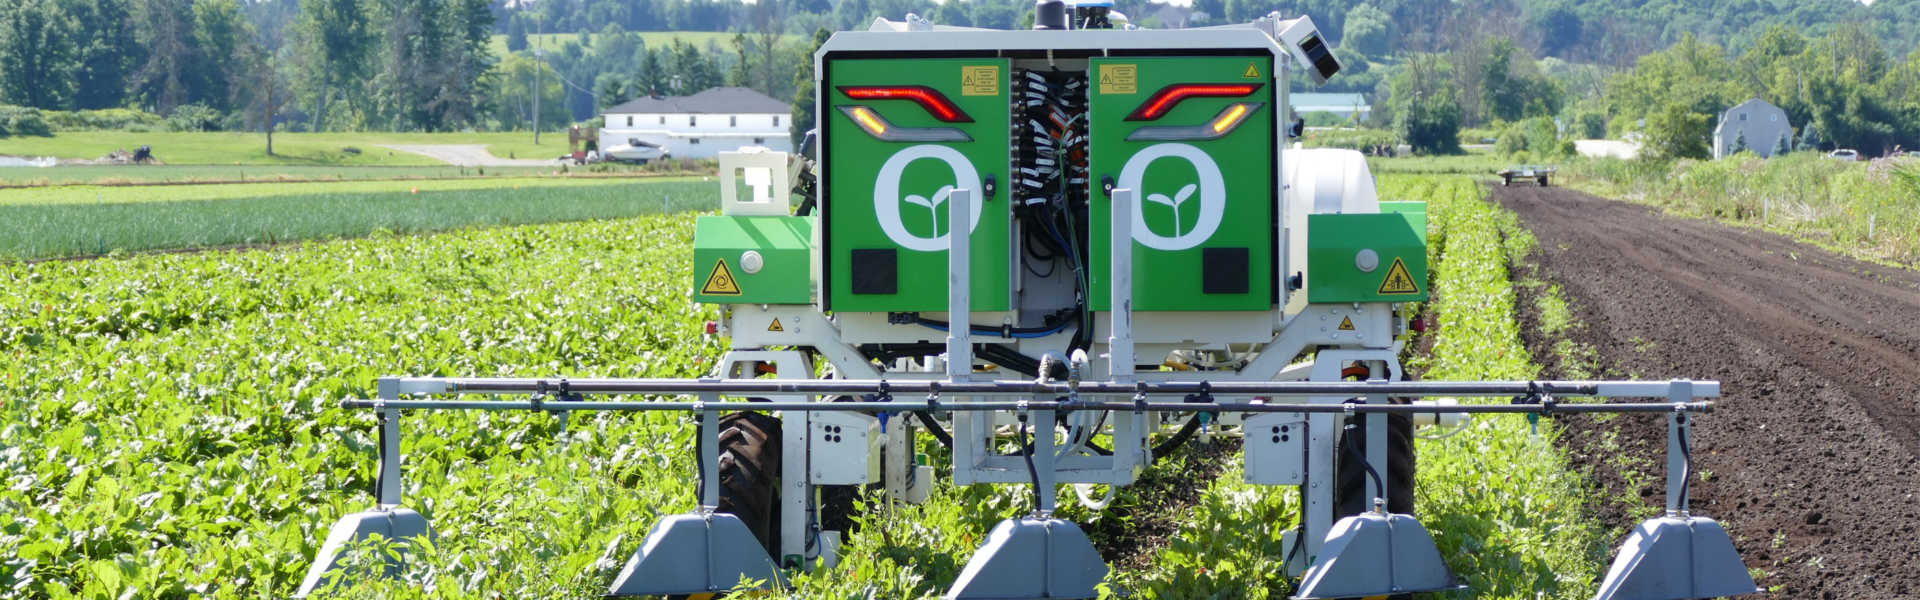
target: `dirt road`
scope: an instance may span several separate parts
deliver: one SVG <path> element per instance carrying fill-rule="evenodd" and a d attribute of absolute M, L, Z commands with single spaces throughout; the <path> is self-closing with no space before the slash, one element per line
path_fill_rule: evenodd
<path fill-rule="evenodd" d="M 1699 220 L 1664 217 L 1647 208 L 1559 188 L 1494 187 L 1494 199 L 1515 212 L 1541 243 L 1532 260 L 1542 278 L 1561 284 L 1574 316 L 1586 325 L 1563 336 L 1594 348 L 1591 360 L 1566 360 L 1536 328 L 1538 314 L 1528 315 L 1528 344 L 1552 376 L 1565 376 L 1572 366 L 1588 361 L 1610 377 L 1719 379 L 1724 385 L 1718 412 L 1703 416 L 1696 431 L 1696 492 L 1694 510 L 1726 522 L 1747 565 L 1772 574 L 1758 580 L 1762 587 L 1784 586 L 1782 598 L 1920 598 L 1920 452 L 1920 273 L 1863 263 L 1779 236 Z M 1626 526 L 1638 519 L 1628 509 L 1664 503 L 1664 421 L 1623 417 L 1606 421 L 1567 418 L 1574 458 L 1608 488 L 1600 508 L 1611 525 Z"/>
<path fill-rule="evenodd" d="M 383 145 L 382 147 L 426 156 L 444 161 L 454 166 L 473 167 L 508 166 L 550 166 L 563 164 L 559 159 L 512 159 L 496 157 L 489 152 L 486 145 Z"/>

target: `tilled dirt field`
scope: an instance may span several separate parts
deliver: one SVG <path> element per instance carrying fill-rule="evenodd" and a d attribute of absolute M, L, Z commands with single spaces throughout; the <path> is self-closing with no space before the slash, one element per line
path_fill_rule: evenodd
<path fill-rule="evenodd" d="M 1758 581 L 1790 598 L 1920 598 L 1920 419 L 1920 273 L 1863 263 L 1777 235 L 1659 214 L 1647 208 L 1560 188 L 1494 187 L 1493 199 L 1516 212 L 1541 243 L 1532 260 L 1542 278 L 1560 284 L 1580 327 L 1559 336 L 1592 347 L 1592 356 L 1564 361 L 1553 340 L 1529 326 L 1529 345 L 1550 376 L 1563 377 L 1575 364 L 1594 364 L 1605 377 L 1718 379 L 1724 384 L 1717 411 L 1701 418 L 1695 430 L 1696 471 L 1694 511 L 1726 522 L 1747 565 L 1771 573 Z M 1575 460 L 1608 489 L 1597 506 L 1612 526 L 1626 527 L 1664 503 L 1664 419 L 1624 416 L 1609 420 L 1565 418 Z"/>

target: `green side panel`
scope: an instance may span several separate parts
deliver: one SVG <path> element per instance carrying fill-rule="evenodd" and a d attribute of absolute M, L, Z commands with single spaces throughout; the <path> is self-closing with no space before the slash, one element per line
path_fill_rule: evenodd
<path fill-rule="evenodd" d="M 1406 217 L 1408 221 L 1424 244 L 1428 237 L 1427 203 L 1422 201 L 1384 201 L 1379 203 L 1379 209 L 1381 213 L 1399 213 Z"/>
<path fill-rule="evenodd" d="M 1010 207 L 1005 192 L 983 199 L 983 181 L 990 176 L 1005 189 L 1010 156 L 1009 60 L 989 59 L 924 59 L 834 60 L 827 62 L 821 116 L 826 167 L 821 206 L 826 221 L 824 286 L 827 308 L 838 311 L 937 312 L 948 309 L 948 257 L 945 248 L 950 227 L 943 189 L 973 189 L 981 214 L 971 233 L 971 302 L 974 311 L 1005 311 L 1011 307 Z M 838 89 L 844 86 L 910 86 L 925 86 L 940 92 L 970 117 L 973 122 L 943 123 L 915 101 L 897 99 L 853 100 Z M 867 105 L 895 128 L 957 128 L 972 140 L 951 142 L 884 142 L 870 135 L 838 108 L 853 105 Z M 896 293 L 854 293 L 853 251 L 894 249 Z M 883 211 L 883 202 L 896 208 Z"/>
<path fill-rule="evenodd" d="M 1428 268 L 1426 243 L 1403 214 L 1313 214 L 1308 216 L 1308 257 L 1307 290 L 1310 303 L 1384 302 L 1412 302 L 1428 300 Z M 1372 271 L 1361 271 L 1357 259 L 1363 250 L 1372 250 L 1378 258 Z"/>
<path fill-rule="evenodd" d="M 815 218 L 791 216 L 702 216 L 697 219 L 694 249 L 694 275 L 692 283 L 695 301 L 702 303 L 811 304 L 811 239 Z M 757 273 L 747 273 L 739 262 L 747 251 L 759 252 L 765 264 Z"/>
<path fill-rule="evenodd" d="M 1104 175 L 1113 177 L 1118 187 L 1134 187 L 1138 196 L 1134 250 L 1134 309 L 1145 311 L 1242 311 L 1271 309 L 1273 302 L 1275 209 L 1274 176 L 1275 94 L 1270 57 L 1093 58 L 1090 76 L 1095 79 L 1090 100 L 1091 184 L 1097 186 Z M 1110 310 L 1111 199 L 1097 191 L 1092 196 L 1090 236 L 1091 304 L 1095 310 Z M 1149 122 L 1124 120 L 1158 91 L 1172 84 L 1223 84 L 1258 83 L 1263 85 L 1248 98 L 1187 98 L 1161 118 Z M 1208 124 L 1234 103 L 1261 103 L 1234 130 L 1219 139 L 1179 141 L 1127 141 L 1127 137 L 1142 127 L 1188 127 Z M 1207 294 L 1209 261 L 1217 282 L 1229 282 Z M 1129 73 L 1135 85 L 1125 85 Z"/>

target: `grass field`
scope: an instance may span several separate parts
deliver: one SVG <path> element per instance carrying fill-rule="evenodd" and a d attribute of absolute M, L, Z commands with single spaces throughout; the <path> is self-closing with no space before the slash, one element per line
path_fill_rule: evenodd
<path fill-rule="evenodd" d="M 345 165 L 252 164 L 248 165 L 143 165 L 139 166 L 91 165 L 62 166 L 47 168 L 0 168 L 0 186 L 37 186 L 91 184 L 131 184 L 199 182 L 240 182 L 333 181 L 419 179 L 439 179 L 460 177 L 529 176 L 553 174 L 557 167 L 505 167 L 465 168 L 449 165 L 401 167 Z M 621 167 L 609 170 L 615 173 L 639 173 L 642 169 Z"/>
<path fill-rule="evenodd" d="M 1823 158 L 1816 153 L 1800 152 L 1774 160 L 1745 155 L 1728 160 L 1663 162 L 1611 159 L 1584 159 L 1571 163 L 1563 182 L 1599 195 L 1654 205 L 1678 214 L 1711 218 L 1783 233 L 1860 258 L 1913 268 L 1920 267 L 1920 192 L 1920 161 L 1884 159 L 1867 162 L 1843 162 Z"/>
<path fill-rule="evenodd" d="M 382 148 L 377 145 L 485 144 L 493 155 L 503 158 L 544 159 L 568 153 L 566 131 L 542 133 L 541 144 L 535 145 L 529 132 L 491 133 L 396 133 L 374 132 L 319 133 L 275 133 L 273 156 L 265 154 L 266 136 L 259 132 L 106 132 L 62 132 L 50 137 L 19 136 L 0 139 L 0 155 L 51 156 L 68 159 L 98 159 L 119 148 L 129 151 L 148 144 L 159 161 L 172 165 L 302 165 L 383 166 L 445 166 L 445 162 L 420 155 Z M 358 155 L 345 151 L 350 147 L 362 150 Z"/>
<path fill-rule="evenodd" d="M 286 182 L 180 185 L 140 185 L 118 186 L 79 185 L 0 189 L 0 207 L 35 205 L 80 205 L 246 199 L 289 196 L 398 193 L 512 189 L 525 191 L 529 197 L 569 188 L 648 185 L 701 181 L 700 177 L 671 177 L 649 178 L 627 177 L 476 177 L 460 179 L 347 181 L 329 182 Z M 693 194 L 692 188 L 682 193 Z"/>
<path fill-rule="evenodd" d="M 516 179 L 504 178 L 397 182 L 296 183 L 121 187 L 81 186 L 0 190 L 0 230 L 18 233 L 0 238 L 0 259 L 35 259 L 139 251 L 355 237 L 377 233 L 410 234 L 453 229 L 629 217 L 660 212 L 710 209 L 718 204 L 714 184 L 697 179 L 639 180 L 628 178 L 582 179 Z"/>

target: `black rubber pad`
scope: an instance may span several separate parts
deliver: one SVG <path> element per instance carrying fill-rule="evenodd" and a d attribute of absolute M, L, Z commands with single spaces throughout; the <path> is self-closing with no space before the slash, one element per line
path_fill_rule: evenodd
<path fill-rule="evenodd" d="M 851 290 L 853 294 L 868 295 L 887 295 L 896 294 L 898 289 L 897 262 L 897 250 L 890 248 L 884 249 L 853 249 L 851 259 Z"/>
<path fill-rule="evenodd" d="M 1244 247 L 1232 248 L 1203 248 L 1203 292 L 1207 294 L 1247 294 L 1250 288 L 1249 281 L 1249 249 Z"/>

